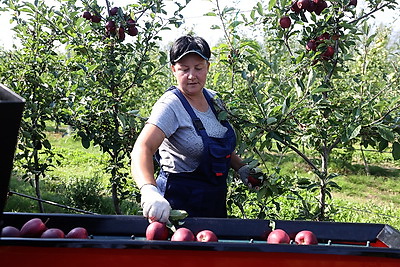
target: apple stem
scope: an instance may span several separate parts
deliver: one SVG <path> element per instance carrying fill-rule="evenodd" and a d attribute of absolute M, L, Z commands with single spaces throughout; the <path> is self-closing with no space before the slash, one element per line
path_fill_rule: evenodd
<path fill-rule="evenodd" d="M 270 226 L 272 231 L 275 230 L 276 226 L 275 221 L 271 220 L 269 224 L 269 228 Z"/>
<path fill-rule="evenodd" d="M 177 229 L 176 229 L 175 225 L 173 225 L 168 219 L 168 223 L 167 221 L 166 226 L 174 233 L 175 233 Z"/>

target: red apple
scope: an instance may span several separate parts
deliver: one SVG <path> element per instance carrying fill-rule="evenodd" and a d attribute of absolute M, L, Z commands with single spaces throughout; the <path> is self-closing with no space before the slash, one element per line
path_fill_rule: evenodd
<path fill-rule="evenodd" d="M 279 23 L 282 28 L 289 28 L 291 24 L 291 20 L 288 16 L 284 16 L 280 18 Z"/>
<path fill-rule="evenodd" d="M 326 40 L 329 40 L 330 38 L 331 37 L 329 33 L 326 32 L 320 35 L 316 38 L 317 44 L 318 45 L 322 43 Z"/>
<path fill-rule="evenodd" d="M 100 23 L 101 19 L 101 17 L 96 15 L 93 15 L 91 19 L 92 22 L 95 23 Z"/>
<path fill-rule="evenodd" d="M 308 12 L 314 12 L 316 10 L 317 6 L 317 4 L 313 1 L 310 0 L 308 5 L 306 9 Z"/>
<path fill-rule="evenodd" d="M 132 36 L 136 36 L 138 34 L 138 30 L 136 26 L 129 26 L 128 29 L 128 35 Z"/>
<path fill-rule="evenodd" d="M 50 228 L 48 229 L 42 233 L 41 238 L 64 238 L 65 236 L 64 232 L 61 230 L 57 228 Z"/>
<path fill-rule="evenodd" d="M 131 18 L 130 18 L 126 20 L 126 25 L 127 23 L 128 27 L 131 27 L 136 25 L 136 21 Z"/>
<path fill-rule="evenodd" d="M 20 237 L 21 235 L 20 230 L 18 228 L 11 226 L 7 226 L 2 229 L 1 234 L 0 236 L 5 237 Z"/>
<path fill-rule="evenodd" d="M 293 2 L 292 1 L 291 7 L 290 9 L 297 14 L 300 13 L 301 9 L 299 8 L 297 4 L 297 0 Z"/>
<path fill-rule="evenodd" d="M 91 13 L 89 11 L 85 11 L 84 13 L 83 11 L 82 17 L 88 20 L 90 20 L 92 17 Z"/>
<path fill-rule="evenodd" d="M 295 241 L 297 244 L 304 245 L 314 245 L 318 244 L 318 242 L 317 238 L 313 232 L 307 230 L 303 230 L 303 231 L 298 232 L 295 237 Z"/>
<path fill-rule="evenodd" d="M 335 52 L 335 48 L 331 46 L 328 46 L 325 51 L 325 53 L 324 51 L 321 55 L 322 59 L 327 60 L 332 58 Z"/>
<path fill-rule="evenodd" d="M 328 7 L 327 2 L 323 0 L 322 0 L 317 3 L 316 4 L 315 10 L 314 10 L 317 15 L 320 15 L 324 9 Z"/>
<path fill-rule="evenodd" d="M 67 233 L 66 238 L 73 238 L 84 239 L 88 239 L 89 237 L 88 233 L 86 229 L 82 227 L 77 227 L 75 228 L 74 228 Z"/>
<path fill-rule="evenodd" d="M 248 176 L 248 181 L 249 185 L 253 188 L 259 187 L 261 184 L 261 180 L 252 176 Z"/>
<path fill-rule="evenodd" d="M 195 241 L 195 237 L 193 233 L 190 229 L 184 227 L 180 227 L 182 228 L 177 229 L 173 235 L 172 234 L 171 241 Z"/>
<path fill-rule="evenodd" d="M 267 239 L 267 243 L 276 244 L 289 244 L 290 242 L 290 238 L 289 236 L 284 230 L 280 229 L 275 229 L 269 234 Z"/>
<path fill-rule="evenodd" d="M 125 31 L 123 27 L 119 27 L 121 28 L 118 28 L 118 40 L 120 41 L 124 41 L 125 39 Z"/>
<path fill-rule="evenodd" d="M 146 231 L 146 239 L 149 240 L 167 240 L 168 238 L 169 232 L 167 227 L 165 223 L 157 222 L 159 221 L 154 221 L 147 226 Z"/>
<path fill-rule="evenodd" d="M 214 232 L 210 230 L 201 230 L 196 236 L 196 240 L 200 242 L 218 242 L 218 238 Z"/>
<path fill-rule="evenodd" d="M 352 6 L 357 6 L 357 0 L 350 0 L 349 4 L 347 5 Z"/>
<path fill-rule="evenodd" d="M 316 51 L 317 45 L 315 40 L 313 39 L 312 39 L 308 41 L 306 45 L 306 49 L 309 51 Z"/>
<path fill-rule="evenodd" d="M 298 0 L 297 3 L 298 8 L 301 9 L 306 10 L 308 7 L 310 3 L 310 0 Z"/>
<path fill-rule="evenodd" d="M 110 11 L 110 15 L 113 16 L 117 15 L 119 8 L 117 7 L 113 7 Z"/>
<path fill-rule="evenodd" d="M 45 224 L 40 218 L 33 218 L 25 223 L 22 227 L 21 230 L 21 236 L 24 237 L 39 237 L 41 236 L 43 232 L 47 230 L 47 228 Z"/>
<path fill-rule="evenodd" d="M 116 25 L 114 21 L 108 21 L 105 26 L 107 32 L 110 33 L 115 33 L 116 29 Z"/>

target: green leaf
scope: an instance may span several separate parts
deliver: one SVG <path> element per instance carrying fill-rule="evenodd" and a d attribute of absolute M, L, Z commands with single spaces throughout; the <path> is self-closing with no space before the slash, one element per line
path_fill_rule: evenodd
<path fill-rule="evenodd" d="M 361 125 L 359 125 L 355 127 L 353 125 L 350 129 L 349 127 L 348 137 L 348 140 L 350 140 L 357 137 L 359 134 L 361 129 Z"/>
<path fill-rule="evenodd" d="M 316 74 L 314 70 L 315 69 L 311 69 L 308 76 L 307 87 L 308 88 L 309 88 L 314 84 L 316 76 Z"/>
<path fill-rule="evenodd" d="M 86 138 L 82 138 L 81 141 L 83 147 L 87 149 L 90 147 L 90 140 Z"/>
<path fill-rule="evenodd" d="M 171 210 L 170 213 L 169 219 L 171 222 L 185 219 L 188 215 L 188 213 L 184 210 Z"/>
<path fill-rule="evenodd" d="M 389 143 L 388 142 L 387 140 L 383 139 L 379 142 L 378 146 L 378 150 L 381 152 L 387 148 Z"/>
<path fill-rule="evenodd" d="M 46 149 L 51 149 L 51 142 L 50 144 L 49 140 L 46 139 L 45 141 L 44 139 L 42 143 L 43 145 Z"/>
<path fill-rule="evenodd" d="M 378 131 L 378 132 L 381 136 L 381 137 L 390 142 L 394 142 L 394 135 L 392 131 L 388 128 L 383 126 L 379 126 L 377 127 Z"/>
<path fill-rule="evenodd" d="M 282 114 L 285 115 L 286 115 L 290 107 L 290 99 L 289 97 L 285 99 L 283 104 L 282 107 Z"/>
<path fill-rule="evenodd" d="M 392 148 L 392 153 L 394 160 L 399 160 L 400 158 L 400 143 L 396 142 L 394 142 Z"/>
<path fill-rule="evenodd" d="M 269 119 L 268 117 L 266 121 L 267 125 L 270 125 L 278 121 L 277 120 L 275 117 L 269 117 Z"/>
<path fill-rule="evenodd" d="M 259 1 L 257 4 L 257 11 L 259 15 L 263 16 L 263 14 L 264 14 L 262 5 Z"/>
<path fill-rule="evenodd" d="M 268 10 L 272 10 L 272 9 L 276 3 L 276 0 L 271 0 L 269 1 Z"/>
<path fill-rule="evenodd" d="M 315 94 L 323 92 L 327 92 L 331 90 L 330 88 L 322 86 L 317 87 L 319 88 L 314 89 L 311 93 L 311 94 Z"/>

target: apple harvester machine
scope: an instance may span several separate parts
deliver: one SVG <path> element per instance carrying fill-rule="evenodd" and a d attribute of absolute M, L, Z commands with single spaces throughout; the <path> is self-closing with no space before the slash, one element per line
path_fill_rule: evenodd
<path fill-rule="evenodd" d="M 389 225 L 383 224 L 321 222 L 307 221 L 274 221 L 275 227 L 283 229 L 294 239 L 294 235 L 301 230 L 311 230 L 318 238 L 318 245 L 276 244 L 266 244 L 266 238 L 271 230 L 270 220 L 198 218 L 184 218 L 184 225 L 195 233 L 205 229 L 213 230 L 219 238 L 219 242 L 148 241 L 145 237 L 145 231 L 149 222 L 141 216 L 113 215 L 29 213 L 19 213 L 3 212 L 7 197 L 18 133 L 24 105 L 24 99 L 0 84 L 0 165 L 0 227 L 13 226 L 20 228 L 28 220 L 36 217 L 46 221 L 48 228 L 56 227 L 66 232 L 75 227 L 85 227 L 90 235 L 90 239 L 60 239 L 5 237 L 0 237 L 0 266 L 129 266 L 208 266 L 242 266 L 355 266 L 400 266 L 400 232 Z"/>

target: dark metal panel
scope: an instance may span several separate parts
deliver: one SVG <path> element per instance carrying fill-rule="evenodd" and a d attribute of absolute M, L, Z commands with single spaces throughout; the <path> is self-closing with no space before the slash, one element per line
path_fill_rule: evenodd
<path fill-rule="evenodd" d="M 7 196 L 10 177 L 12 169 L 15 150 L 17 142 L 17 138 L 23 110 L 26 101 L 3 85 L 0 84 L 0 165 L 0 227 L 1 225 L 1 219 Z"/>

